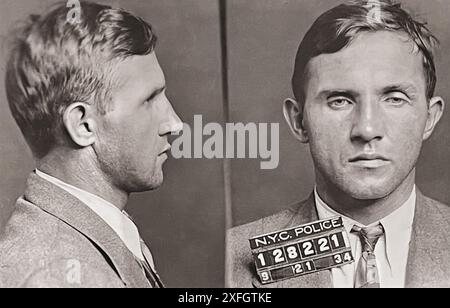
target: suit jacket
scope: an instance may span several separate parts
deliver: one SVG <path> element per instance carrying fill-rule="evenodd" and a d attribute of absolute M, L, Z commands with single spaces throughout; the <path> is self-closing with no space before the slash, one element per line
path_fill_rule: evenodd
<path fill-rule="evenodd" d="M 114 231 L 95 213 L 88 207 L 76 198 L 62 189 L 32 173 L 29 178 L 24 196 L 18 199 L 15 209 L 0 238 L 0 287 L 105 287 L 112 288 L 135 287 L 149 287 L 144 273 L 133 255 Z"/>
<path fill-rule="evenodd" d="M 300 203 L 288 210 L 230 230 L 227 236 L 227 287 L 244 288 L 254 287 L 261 288 L 321 288 L 333 287 L 331 271 L 327 270 L 310 274 L 265 285 L 262 285 L 257 277 L 248 239 L 260 235 L 312 222 L 318 219 L 315 204 L 314 193 L 307 200 Z M 450 287 L 450 207 L 424 196 L 421 192 L 417 191 L 416 209 L 414 218 L 406 272 L 406 287 L 410 288 L 419 287 Z"/>

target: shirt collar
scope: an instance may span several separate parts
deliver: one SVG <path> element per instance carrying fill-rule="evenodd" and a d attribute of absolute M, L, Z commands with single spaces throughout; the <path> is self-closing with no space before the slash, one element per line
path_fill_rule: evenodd
<path fill-rule="evenodd" d="M 401 263 L 401 259 L 403 256 L 397 252 L 399 245 L 404 245 L 408 246 L 413 223 L 416 203 L 416 187 L 414 186 L 410 195 L 406 202 L 396 210 L 390 214 L 374 224 L 381 223 L 385 231 L 386 253 L 390 264 L 394 266 Z M 340 216 L 343 220 L 344 227 L 349 234 L 355 224 L 359 226 L 365 227 L 364 225 L 354 220 L 339 213 L 330 207 L 322 200 L 317 192 L 317 187 L 314 187 L 314 193 L 317 212 L 320 220 L 326 219 L 331 217 Z"/>
<path fill-rule="evenodd" d="M 360 225 L 359 223 L 352 219 L 346 216 L 342 215 L 330 207 L 322 200 L 317 191 L 317 187 L 315 187 L 314 190 L 314 194 L 316 207 L 318 214 L 319 219 L 322 220 L 337 216 L 342 217 L 343 222 L 345 230 L 350 234 L 350 232 L 355 224 Z"/>
<path fill-rule="evenodd" d="M 136 226 L 125 211 L 121 211 L 111 203 L 102 198 L 62 181 L 37 169 L 35 171 L 37 175 L 51 183 L 63 189 L 81 201 L 105 221 L 116 233 L 121 239 L 130 251 L 139 259 L 144 260 L 142 253 L 139 233 Z"/>
<path fill-rule="evenodd" d="M 393 232 L 413 227 L 412 226 L 415 211 L 416 197 L 416 187 L 414 186 L 412 191 L 409 197 L 405 203 L 396 210 L 387 216 L 383 218 L 379 221 L 385 229 L 392 230 Z M 362 224 L 344 215 L 340 214 L 329 206 L 322 200 L 317 191 L 317 186 L 314 189 L 314 195 L 319 218 L 320 219 L 326 219 L 332 216 L 339 216 L 343 218 L 344 225 L 346 224 L 351 225 L 350 230 L 355 224 L 363 227 L 367 227 Z M 377 224 L 379 222 L 376 222 L 371 225 Z"/>
<path fill-rule="evenodd" d="M 405 203 L 395 211 L 380 221 L 384 228 L 386 243 L 386 252 L 389 258 L 390 263 L 394 266 L 400 266 L 402 259 L 406 259 L 411 235 L 414 218 L 416 203 L 416 189 L 415 185 L 409 197 Z M 402 255 L 396 251 L 400 249 L 400 245 L 405 247 L 406 255 Z"/>

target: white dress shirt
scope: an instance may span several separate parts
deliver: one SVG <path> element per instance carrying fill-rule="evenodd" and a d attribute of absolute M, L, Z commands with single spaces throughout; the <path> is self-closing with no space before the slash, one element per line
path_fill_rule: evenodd
<path fill-rule="evenodd" d="M 416 199 L 416 191 L 414 187 L 410 196 L 406 202 L 399 208 L 391 214 L 370 226 L 381 223 L 385 231 L 384 235 L 377 242 L 374 253 L 375 253 L 379 275 L 381 288 L 403 288 L 405 284 L 406 268 L 415 209 Z M 362 247 L 360 239 L 358 235 L 350 232 L 355 224 L 361 227 L 366 227 L 366 226 L 338 213 L 327 205 L 320 197 L 315 188 L 314 193 L 318 215 L 320 220 L 338 216 L 342 217 L 345 230 L 347 231 L 355 262 L 331 270 L 332 274 L 333 286 L 336 288 L 354 288 L 355 273 L 357 265 L 362 253 Z"/>
<path fill-rule="evenodd" d="M 64 182 L 56 178 L 36 169 L 35 171 L 38 176 L 59 187 L 66 191 L 81 201 L 99 216 L 113 229 L 133 255 L 142 261 L 144 260 L 143 254 L 141 249 L 140 236 L 136 226 L 125 212 L 120 210 L 115 206 L 102 198 Z M 152 263 L 153 259 L 148 261 Z M 154 268 L 154 264 L 150 265 Z"/>

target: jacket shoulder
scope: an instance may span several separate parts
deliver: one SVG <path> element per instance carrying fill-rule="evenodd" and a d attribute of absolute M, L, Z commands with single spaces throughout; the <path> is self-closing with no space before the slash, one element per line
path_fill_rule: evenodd
<path fill-rule="evenodd" d="M 425 205 L 429 207 L 430 207 L 436 211 L 436 212 L 440 213 L 441 217 L 445 218 L 446 219 L 450 219 L 450 206 L 441 202 L 426 196 L 423 196 L 423 203 L 427 204 Z"/>
<path fill-rule="evenodd" d="M 287 228 L 291 224 L 293 219 L 298 213 L 300 207 L 304 206 L 304 202 L 296 204 L 285 210 L 275 214 L 231 229 L 227 231 L 226 262 L 227 287 L 236 288 L 251 288 L 253 283 L 253 278 L 257 276 L 253 263 L 253 259 L 250 246 L 249 241 L 253 237 Z"/>
<path fill-rule="evenodd" d="M 287 209 L 270 216 L 265 217 L 249 223 L 234 227 L 228 231 L 230 239 L 248 237 L 247 239 L 266 233 L 272 232 L 278 230 L 287 226 L 292 219 L 296 212 L 295 206 L 291 208 Z"/>
<path fill-rule="evenodd" d="M 441 202 L 428 197 L 422 195 L 421 198 L 420 203 L 418 203 L 419 208 L 417 212 L 421 220 L 419 223 L 426 223 L 432 225 L 435 230 L 440 230 L 444 234 L 450 233 L 450 206 L 447 205 Z"/>
<path fill-rule="evenodd" d="M 450 252 L 450 240 L 448 236 L 450 233 L 450 207 L 440 202 L 425 196 L 419 191 L 416 206 L 415 215 L 411 237 L 406 280 L 408 287 L 448 287 L 450 284 L 450 262 L 448 256 Z"/>
<path fill-rule="evenodd" d="M 0 286 L 11 287 L 35 287 L 39 286 L 58 287 L 65 287 L 72 286 L 70 281 L 74 282 L 73 286 L 87 286 L 96 281 L 107 283 L 118 279 L 101 254 L 89 240 L 80 233 L 59 219 L 36 206 L 21 198 L 17 201 L 15 210 L 6 225 L 0 238 Z M 79 273 L 82 277 L 81 284 L 77 285 Z"/>

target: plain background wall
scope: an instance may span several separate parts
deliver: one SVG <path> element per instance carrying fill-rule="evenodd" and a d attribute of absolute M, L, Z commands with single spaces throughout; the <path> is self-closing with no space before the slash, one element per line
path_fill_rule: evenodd
<path fill-rule="evenodd" d="M 292 97 L 290 83 L 295 55 L 299 44 L 305 33 L 319 15 L 344 1 L 325 0 L 228 0 L 228 28 L 231 122 L 273 122 L 280 123 L 280 165 L 276 170 L 259 170 L 259 160 L 232 160 L 233 209 L 234 225 L 242 224 L 269 215 L 285 208 L 297 201 L 304 199 L 312 192 L 314 176 L 308 147 L 297 142 L 292 136 L 282 116 L 282 102 L 287 97 Z M 448 204 L 450 203 L 450 110 L 447 111 L 432 138 L 425 145 L 418 167 L 418 184 L 425 194 Z M 437 57 L 438 82 L 437 93 L 450 102 L 450 89 L 447 76 L 450 72 L 450 59 L 447 52 L 450 48 L 450 18 L 450 0 L 404 0 L 403 5 L 427 20 L 431 29 L 441 41 L 441 47 Z"/>
<path fill-rule="evenodd" d="M 127 209 L 135 219 L 142 235 L 151 248 L 155 258 L 159 274 L 169 287 L 222 287 L 224 279 L 224 212 L 222 162 L 218 160 L 177 160 L 169 159 L 165 166 L 165 182 L 158 191 L 132 195 Z M 217 1 L 203 0 L 144 0 L 100 1 L 128 9 L 142 17 L 152 24 L 158 36 L 157 54 L 166 76 L 168 89 L 167 93 L 180 117 L 186 122 L 192 124 L 194 114 L 202 114 L 205 121 L 218 122 L 222 120 L 220 61 L 219 13 Z M 9 112 L 4 91 L 5 43 L 6 35 L 19 20 L 31 13 L 42 13 L 56 1 L 44 0 L 0 0 L 0 36 L 2 44 L 0 66 L 0 224 L 8 217 L 15 199 L 23 192 L 25 180 L 34 165 L 29 151 Z"/>

